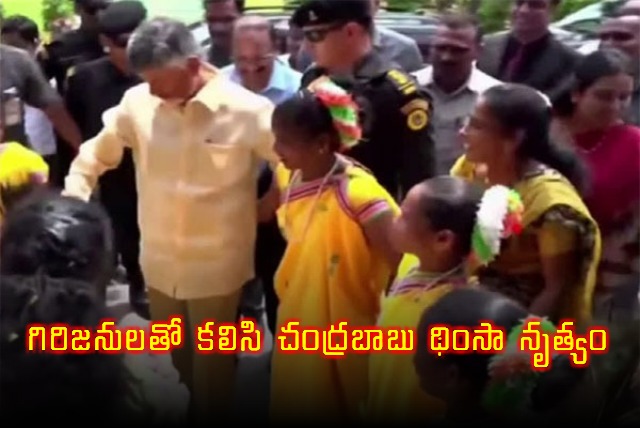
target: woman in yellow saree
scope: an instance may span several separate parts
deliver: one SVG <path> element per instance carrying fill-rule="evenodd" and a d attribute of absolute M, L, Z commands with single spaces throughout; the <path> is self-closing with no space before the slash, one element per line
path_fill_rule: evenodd
<path fill-rule="evenodd" d="M 276 171 L 276 185 L 261 203 L 259 217 L 264 221 L 277 206 L 277 217 L 288 246 L 275 278 L 275 286 L 280 302 L 277 315 L 278 331 L 272 362 L 271 401 L 270 411 L 273 422 L 343 423 L 357 420 L 368 393 L 368 354 L 347 354 L 344 358 L 329 358 L 322 353 L 323 343 L 317 353 L 282 353 L 295 340 L 281 334 L 291 320 L 299 321 L 301 329 L 326 329 L 342 320 L 348 322 L 350 327 L 375 325 L 381 299 L 399 259 L 390 248 L 387 231 L 398 208 L 391 197 L 367 170 L 336 152 L 359 142 L 360 132 L 357 122 L 357 107 L 348 94 L 330 81 L 323 81 L 308 90 L 303 90 L 277 107 L 273 116 L 273 128 L 276 139 L 276 150 L 283 161 Z"/>
<path fill-rule="evenodd" d="M 487 266 L 481 266 L 477 272 L 481 283 L 518 301 L 534 314 L 554 319 L 573 318 L 583 321 L 591 318 L 594 287 L 601 248 L 600 234 L 597 226 L 574 186 L 581 185 L 581 166 L 573 155 L 554 146 L 548 138 L 551 113 L 549 103 L 536 91 L 523 85 L 505 84 L 490 89 L 482 95 L 461 134 L 464 140 L 466 153 L 453 167 L 452 174 L 487 185 L 502 184 L 516 190 L 521 196 L 524 204 L 523 233 L 505 240 L 499 256 Z"/>

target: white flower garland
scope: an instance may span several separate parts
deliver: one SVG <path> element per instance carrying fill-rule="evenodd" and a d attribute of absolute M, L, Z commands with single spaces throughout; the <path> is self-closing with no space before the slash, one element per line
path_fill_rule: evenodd
<path fill-rule="evenodd" d="M 508 213 L 509 209 L 509 198 L 512 190 L 499 184 L 488 189 L 483 196 L 477 214 L 475 234 L 483 243 L 487 250 L 483 251 L 478 251 L 480 260 L 485 263 L 490 262 L 500 251 L 500 247 L 504 232 L 504 220 Z"/>

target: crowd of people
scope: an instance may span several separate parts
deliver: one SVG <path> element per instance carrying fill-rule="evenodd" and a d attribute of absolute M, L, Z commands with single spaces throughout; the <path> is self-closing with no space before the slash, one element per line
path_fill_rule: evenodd
<path fill-rule="evenodd" d="M 484 37 L 476 18 L 459 13 L 443 14 L 431 43 L 430 64 L 422 65 L 415 41 L 375 23 L 378 0 L 307 0 L 292 12 L 286 55 L 278 53 L 275 29 L 265 17 L 245 13 L 243 0 L 203 0 L 203 14 L 211 35 L 211 47 L 204 53 L 186 24 L 168 17 L 150 17 L 138 1 L 74 0 L 82 24 L 42 46 L 36 24 L 22 16 L 3 17 L 0 56 L 2 93 L 0 161 L 0 381 L 3 413 L 28 422 L 90 420 L 100 424 L 204 425 L 231 421 L 238 355 L 197 353 L 195 328 L 208 320 L 226 324 L 254 318 L 277 337 L 269 365 L 271 423 L 429 423 L 437 425 L 577 423 L 591 425 L 637 426 L 640 418 L 640 20 L 638 0 L 628 0 L 601 23 L 599 48 L 587 53 L 576 52 L 555 39 L 548 26 L 561 0 L 512 1 L 510 30 Z M 180 316 L 184 323 L 184 344 L 169 354 L 58 354 L 25 352 L 26 330 L 31 324 L 64 324 L 96 328 L 103 319 L 118 318 L 107 304 L 107 290 L 122 269 L 134 312 L 117 321 L 119 327 L 149 328 L 149 323 Z M 292 320 L 307 328 L 325 328 L 346 321 L 350 327 L 416 328 L 415 351 L 408 353 L 352 353 L 343 358 L 280 351 L 278 333 Z M 574 321 L 578 334 L 595 325 L 609 328 L 609 352 L 592 356 L 589 367 L 577 367 L 565 353 L 552 353 L 550 369 L 537 373 L 518 349 L 518 336 L 532 319 L 552 334 L 566 320 Z M 444 324 L 472 329 L 487 321 L 506 331 L 506 352 L 437 355 L 429 351 L 428 326 Z"/>

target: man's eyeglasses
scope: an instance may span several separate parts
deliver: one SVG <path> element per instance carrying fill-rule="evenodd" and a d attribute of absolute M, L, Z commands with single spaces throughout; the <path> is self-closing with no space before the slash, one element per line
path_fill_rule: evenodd
<path fill-rule="evenodd" d="M 317 43 L 321 42 L 326 38 L 328 34 L 332 32 L 340 29 L 346 25 L 345 23 L 338 23 L 332 25 L 320 28 L 308 29 L 303 29 L 304 38 L 308 41 L 312 43 Z"/>

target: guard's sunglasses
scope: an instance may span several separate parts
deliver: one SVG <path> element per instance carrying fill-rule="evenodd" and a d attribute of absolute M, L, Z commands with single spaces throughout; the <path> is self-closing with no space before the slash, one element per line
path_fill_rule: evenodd
<path fill-rule="evenodd" d="M 344 27 L 347 23 L 336 23 L 328 26 L 310 29 L 303 29 L 303 34 L 305 39 L 309 42 L 313 43 L 317 43 L 321 42 L 326 38 L 328 34 L 332 32 L 340 29 Z"/>

